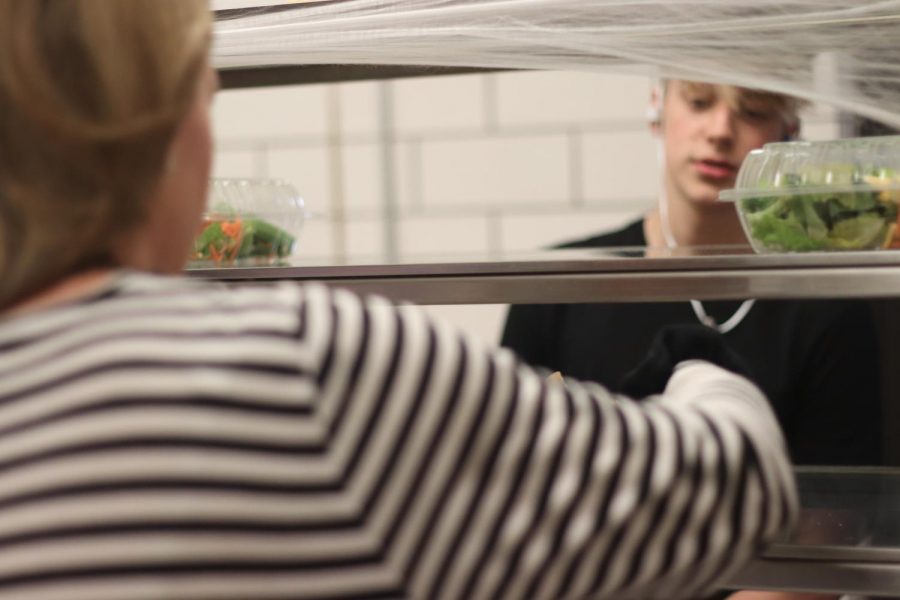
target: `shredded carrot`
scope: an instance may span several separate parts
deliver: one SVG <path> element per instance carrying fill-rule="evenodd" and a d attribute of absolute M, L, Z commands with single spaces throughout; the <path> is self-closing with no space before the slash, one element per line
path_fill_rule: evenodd
<path fill-rule="evenodd" d="M 224 234 L 232 238 L 236 238 L 240 237 L 242 230 L 242 224 L 240 220 L 236 220 L 231 222 L 221 222 L 221 228 Z"/>
<path fill-rule="evenodd" d="M 209 251 L 210 257 L 216 265 L 220 264 L 223 257 L 223 255 L 215 245 L 209 245 Z"/>

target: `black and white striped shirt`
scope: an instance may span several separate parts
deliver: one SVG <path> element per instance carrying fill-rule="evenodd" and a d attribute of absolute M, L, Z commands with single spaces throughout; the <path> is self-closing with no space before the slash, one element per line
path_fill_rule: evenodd
<path fill-rule="evenodd" d="M 780 434 L 765 400 L 751 383 L 705 363 L 686 363 L 675 372 L 663 397 L 640 404 L 614 398 L 601 387 L 548 383 L 505 351 L 489 350 L 417 310 L 310 285 L 233 288 L 124 272 L 102 293 L 76 304 L 0 321 L 0 599 L 456 598 L 679 597 L 707 589 L 788 528 L 797 512 L 794 484 Z"/>

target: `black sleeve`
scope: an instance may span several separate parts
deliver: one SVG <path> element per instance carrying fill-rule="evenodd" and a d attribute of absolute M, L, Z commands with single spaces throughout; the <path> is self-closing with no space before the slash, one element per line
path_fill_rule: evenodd
<path fill-rule="evenodd" d="M 883 461 L 881 424 L 880 371 L 877 340 L 873 319 L 867 305 L 861 302 L 844 302 L 830 325 L 813 344 L 809 357 L 802 369 L 800 403 L 789 427 L 792 431 L 788 435 L 794 462 L 800 464 L 858 465 L 878 465 Z"/>
<path fill-rule="evenodd" d="M 510 306 L 502 335 L 501 345 L 514 351 L 527 364 L 557 370 L 556 361 L 560 322 L 558 307 L 554 305 L 533 305 L 514 305 Z"/>

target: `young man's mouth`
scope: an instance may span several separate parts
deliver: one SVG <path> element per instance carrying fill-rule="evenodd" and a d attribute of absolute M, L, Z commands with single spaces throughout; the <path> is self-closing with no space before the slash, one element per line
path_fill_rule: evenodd
<path fill-rule="evenodd" d="M 697 159 L 692 161 L 692 165 L 696 172 L 702 177 L 709 179 L 720 181 L 728 181 L 734 179 L 738 171 L 738 167 L 726 161 L 711 159 Z"/>

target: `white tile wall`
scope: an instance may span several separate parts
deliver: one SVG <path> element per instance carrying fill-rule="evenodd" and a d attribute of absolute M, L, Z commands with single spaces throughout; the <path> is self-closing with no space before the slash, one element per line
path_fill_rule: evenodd
<path fill-rule="evenodd" d="M 328 159 L 327 148 L 321 146 L 317 147 L 284 148 L 272 149 L 267 152 L 267 161 L 266 176 L 285 180 L 293 184 L 304 199 L 308 209 L 316 212 L 327 213 L 331 211 L 331 187 L 329 178 L 331 166 Z"/>
<path fill-rule="evenodd" d="M 215 153 L 213 169 L 213 176 L 218 177 L 249 178 L 261 177 L 264 175 L 259 172 L 258 166 L 263 163 L 257 159 L 259 152 L 250 150 L 241 150 L 237 151 L 231 150 L 227 151 L 219 149 Z"/>
<path fill-rule="evenodd" d="M 339 99 L 340 111 L 340 134 L 347 136 L 374 136 L 380 131 L 380 119 L 378 99 L 378 83 L 369 81 L 336 84 Z"/>
<path fill-rule="evenodd" d="M 382 206 L 383 167 L 382 154 L 379 144 L 371 142 L 349 143 L 344 145 L 342 151 L 343 173 L 344 204 L 347 211 L 351 213 L 360 211 L 370 214 L 379 212 Z"/>
<path fill-rule="evenodd" d="M 801 129 L 801 137 L 806 140 L 815 141 L 834 139 L 841 136 L 837 121 L 816 121 L 814 122 L 803 122 Z"/>
<path fill-rule="evenodd" d="M 384 233 L 385 229 L 383 221 L 375 219 L 357 221 L 353 220 L 346 222 L 347 259 L 351 261 L 357 261 L 380 263 L 386 261 L 385 250 Z"/>
<path fill-rule="evenodd" d="M 331 220 L 319 215 L 313 215 L 304 224 L 294 248 L 294 255 L 306 261 L 320 261 L 324 263 L 329 263 L 335 259 L 336 255 L 333 246 L 334 234 Z"/>
<path fill-rule="evenodd" d="M 800 138 L 813 141 L 833 139 L 840 137 L 840 117 L 838 111 L 830 107 L 818 104 L 819 105 L 811 105 L 803 109 L 801 113 L 801 125 Z"/>
<path fill-rule="evenodd" d="M 423 203 L 427 206 L 444 207 L 496 204 L 507 205 L 545 203 L 557 205 L 566 203 L 570 197 L 569 163 L 567 139 L 565 135 L 544 135 L 540 136 L 510 136 L 448 141 L 426 142 L 422 143 L 422 157 Z"/>
<path fill-rule="evenodd" d="M 620 125 L 624 122 L 630 125 L 643 123 L 650 94 L 650 80 L 645 77 L 584 72 L 539 72 L 533 73 L 512 72 L 499 74 L 497 80 L 498 121 L 502 128 L 551 124 L 581 126 L 588 123 L 612 122 Z"/>
<path fill-rule="evenodd" d="M 394 122 L 398 133 L 418 135 L 425 133 L 448 132 L 478 132 L 484 129 L 485 124 L 484 95 L 484 77 L 480 75 L 449 75 L 445 76 L 414 78 L 398 80 L 393 84 L 394 108 Z"/>
<path fill-rule="evenodd" d="M 656 141 L 647 129 L 643 128 L 628 133 L 591 133 L 583 135 L 583 194 L 587 201 L 619 201 L 655 197 L 658 186 L 658 170 L 656 154 Z"/>
<path fill-rule="evenodd" d="M 458 217 L 436 216 L 434 217 L 401 217 L 398 230 L 399 236 L 399 249 L 403 257 L 412 259 L 416 257 L 470 254 L 486 254 L 490 249 L 488 219 L 484 217 L 472 217 L 464 216 Z"/>
<path fill-rule="evenodd" d="M 413 138 L 408 141 L 395 143 L 395 177 L 396 193 L 395 200 L 400 209 L 408 212 L 421 210 L 423 203 L 423 176 L 421 167 L 422 161 L 422 144 L 420 140 Z"/>
<path fill-rule="evenodd" d="M 805 122 L 835 122 L 839 117 L 839 111 L 832 107 L 821 104 L 809 104 L 804 107 L 801 112 L 801 119 Z"/>
<path fill-rule="evenodd" d="M 321 137 L 327 133 L 326 90 L 325 85 L 296 85 L 232 90 L 219 94 L 213 109 L 214 127 L 220 139 L 229 140 L 244 138 L 253 139 L 278 139 L 290 136 Z"/>

